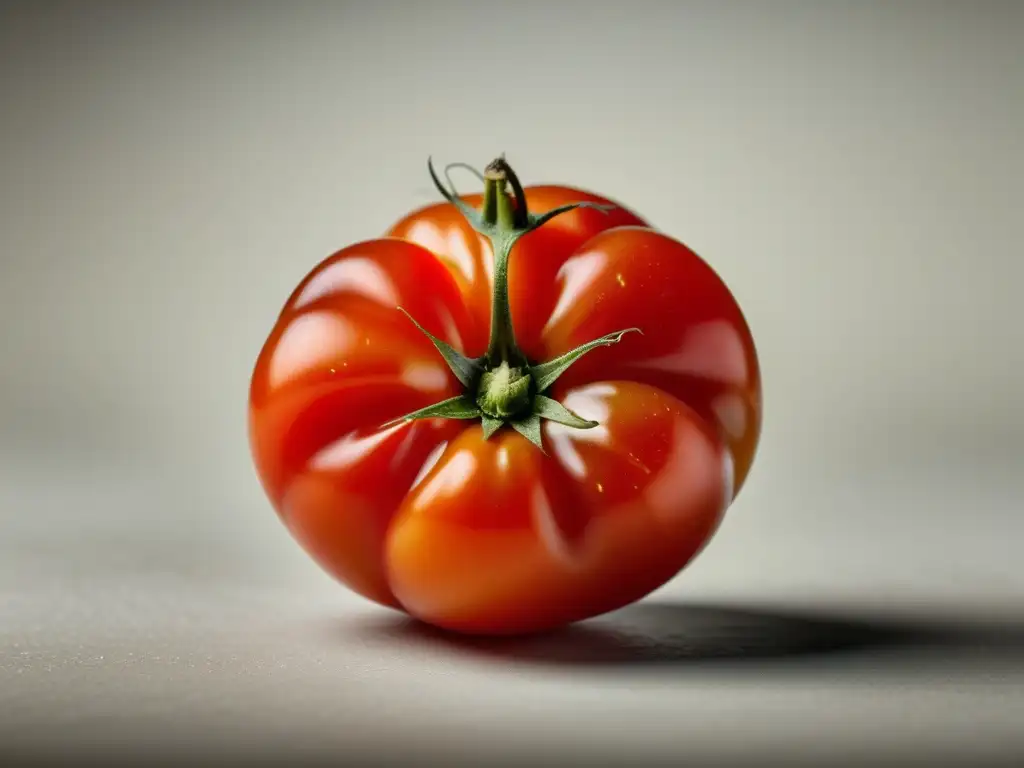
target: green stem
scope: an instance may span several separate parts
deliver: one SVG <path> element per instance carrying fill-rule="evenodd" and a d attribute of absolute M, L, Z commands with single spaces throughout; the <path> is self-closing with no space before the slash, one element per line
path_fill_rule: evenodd
<path fill-rule="evenodd" d="M 503 158 L 499 158 L 486 167 L 484 174 L 485 182 L 481 215 L 483 223 L 488 229 L 494 255 L 494 277 L 490 337 L 486 355 L 489 365 L 497 366 L 504 362 L 513 367 L 526 365 L 526 360 L 516 344 L 508 293 L 508 267 L 512 249 L 518 238 L 524 234 L 528 223 L 525 194 L 519 180 Z M 510 184 L 516 196 L 515 201 L 508 191 Z"/>
<path fill-rule="evenodd" d="M 521 234 L 529 228 L 529 216 L 525 191 L 518 177 L 502 155 L 493 161 L 486 167 L 483 175 L 485 183 L 483 221 L 489 225 L 496 225 L 503 231 Z M 487 210 L 488 194 L 493 196 L 495 203 L 494 213 L 489 217 Z M 512 187 L 512 196 L 508 195 L 508 186 Z"/>

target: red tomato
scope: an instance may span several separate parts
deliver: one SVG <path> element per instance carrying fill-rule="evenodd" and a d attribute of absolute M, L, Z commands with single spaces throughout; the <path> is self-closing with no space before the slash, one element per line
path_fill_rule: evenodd
<path fill-rule="evenodd" d="M 250 438 L 255 464 L 268 497 L 292 535 L 328 573 L 361 595 L 440 627 L 465 632 L 500 634 L 541 630 L 598 615 L 634 602 L 674 577 L 705 545 L 749 473 L 762 422 L 759 366 L 750 330 L 730 291 L 710 266 L 682 243 L 653 229 L 627 209 L 568 211 L 520 237 L 508 260 L 508 302 L 517 346 L 532 364 L 550 360 L 596 338 L 633 326 L 642 331 L 582 355 L 545 394 L 596 426 L 584 429 L 542 421 L 543 451 L 516 430 L 504 428 L 485 439 L 480 419 L 425 418 L 388 424 L 406 414 L 461 394 L 465 388 L 430 341 L 409 318 L 471 359 L 487 357 L 495 278 L 493 246 L 450 201 L 410 213 L 381 238 L 350 245 L 318 264 L 289 297 L 259 356 L 250 391 Z M 531 213 L 581 201 L 609 204 L 606 198 L 566 186 L 526 187 L 524 191 Z M 476 209 L 484 202 L 477 194 L 461 198 Z"/>

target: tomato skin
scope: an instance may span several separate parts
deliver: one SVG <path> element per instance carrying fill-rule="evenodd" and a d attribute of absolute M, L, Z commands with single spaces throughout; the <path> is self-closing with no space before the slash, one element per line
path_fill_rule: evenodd
<path fill-rule="evenodd" d="M 292 535 L 326 572 L 364 597 L 451 630 L 493 634 L 538 631 L 596 615 L 632 603 L 668 581 L 704 547 L 750 471 L 761 427 L 760 372 L 751 333 L 737 303 L 716 273 L 684 244 L 654 230 L 624 207 L 607 212 L 580 209 L 559 216 L 516 242 L 509 266 L 509 296 L 517 344 L 533 362 L 548 360 L 594 338 L 628 327 L 641 328 L 615 345 L 592 350 L 567 370 L 548 394 L 601 426 L 583 431 L 544 421 L 545 454 L 508 427 L 484 441 L 479 422 L 429 419 L 380 428 L 384 423 L 463 391 L 430 342 L 397 307 L 401 306 L 429 331 L 472 358 L 486 351 L 490 319 L 491 247 L 450 203 L 414 210 L 379 239 L 348 246 L 317 265 L 289 297 L 257 360 L 250 390 L 249 431 L 255 467 L 269 498 Z M 610 202 L 605 198 L 570 187 L 526 187 L 530 210 L 540 212 L 579 200 Z"/>

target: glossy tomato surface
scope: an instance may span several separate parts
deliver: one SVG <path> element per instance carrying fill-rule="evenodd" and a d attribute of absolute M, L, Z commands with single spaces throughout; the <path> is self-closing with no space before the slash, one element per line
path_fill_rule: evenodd
<path fill-rule="evenodd" d="M 484 440 L 479 421 L 427 420 L 380 425 L 463 391 L 437 351 L 398 307 L 467 356 L 481 356 L 487 348 L 493 270 L 490 244 L 447 202 L 414 211 L 381 238 L 348 246 L 317 265 L 289 297 L 258 358 L 250 391 L 250 438 L 257 471 L 276 510 L 294 537 L 325 570 L 357 593 L 441 627 L 466 632 L 503 634 L 541 630 L 600 614 L 635 601 L 670 580 L 703 548 L 749 473 L 761 426 L 760 374 L 754 344 L 744 316 L 722 279 L 691 250 L 621 207 L 606 213 L 583 208 L 558 216 L 514 245 L 509 268 L 510 304 L 517 343 L 533 362 L 544 362 L 605 334 L 635 326 L 643 332 L 590 352 L 568 369 L 548 394 L 599 427 L 576 429 L 544 421 L 544 453 L 509 427 Z M 568 186 L 526 187 L 530 210 L 537 213 L 571 202 L 609 200 Z"/>

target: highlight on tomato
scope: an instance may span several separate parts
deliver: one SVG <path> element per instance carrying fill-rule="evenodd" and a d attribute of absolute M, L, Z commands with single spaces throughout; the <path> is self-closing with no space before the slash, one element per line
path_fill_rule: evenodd
<path fill-rule="evenodd" d="M 463 633 L 506 634 L 542 631 L 602 614 L 639 600 L 677 575 L 708 542 L 750 472 L 761 427 L 761 384 L 756 347 L 741 309 L 720 276 L 693 251 L 610 199 L 568 186 L 524 186 L 503 156 L 478 173 L 482 194 L 459 195 L 447 167 L 443 184 L 430 161 L 427 168 L 444 201 L 410 212 L 382 236 L 349 245 L 317 264 L 288 297 L 256 361 L 249 396 L 249 436 L 255 467 L 269 500 L 294 539 L 335 579 L 366 598 L 442 628 Z"/>

